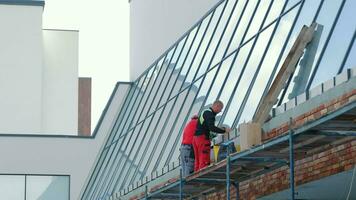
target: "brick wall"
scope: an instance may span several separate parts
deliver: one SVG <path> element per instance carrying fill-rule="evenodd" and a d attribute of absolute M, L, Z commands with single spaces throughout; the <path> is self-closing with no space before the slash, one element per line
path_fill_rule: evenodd
<path fill-rule="evenodd" d="M 295 179 L 296 185 L 300 185 L 306 183 L 348 170 L 352 169 L 356 163 L 356 140 L 343 144 L 318 154 L 296 161 L 295 166 Z M 289 166 L 284 166 L 267 174 L 262 175 L 253 179 L 240 183 L 240 198 L 244 200 L 252 200 L 262 196 L 266 196 L 275 192 L 281 191 L 289 188 Z M 225 189 L 224 191 L 212 194 L 206 197 L 210 200 L 215 200 L 226 199 Z M 231 196 L 233 200 L 236 194 L 235 189 L 231 186 Z"/>
<path fill-rule="evenodd" d="M 356 140 L 353 140 L 319 153 L 295 162 L 295 179 L 296 185 L 300 185 L 345 171 L 353 168 L 356 164 Z M 277 192 L 284 190 L 289 188 L 289 166 L 284 166 L 280 168 L 268 173 L 240 183 L 240 198 L 246 200 L 251 200 Z M 321 105 L 316 108 L 293 119 L 293 128 L 297 128 L 309 122 L 313 121 L 338 109 L 352 102 L 356 101 L 356 88 L 350 92 L 345 94 L 340 97 L 329 102 Z M 263 140 L 267 141 L 281 135 L 287 134 L 288 130 L 288 123 L 285 123 L 280 126 L 264 134 Z M 223 191 L 211 194 L 205 199 L 214 200 L 226 199 L 226 187 Z M 231 198 L 234 199 L 236 192 L 234 187 L 231 187 Z"/>
<path fill-rule="evenodd" d="M 78 81 L 78 135 L 83 136 L 90 136 L 91 134 L 91 91 L 92 83 L 91 78 L 80 77 Z"/>
<path fill-rule="evenodd" d="M 309 122 L 313 121 L 334 111 L 352 102 L 356 101 L 356 89 L 355 89 L 350 92 L 346 93 L 340 97 L 333 100 L 327 103 L 320 105 L 317 107 L 293 119 L 293 128 L 297 128 Z M 287 133 L 289 129 L 289 127 L 288 123 L 283 123 L 283 124 L 269 131 L 263 135 L 263 141 L 267 141 L 276 137 Z"/>

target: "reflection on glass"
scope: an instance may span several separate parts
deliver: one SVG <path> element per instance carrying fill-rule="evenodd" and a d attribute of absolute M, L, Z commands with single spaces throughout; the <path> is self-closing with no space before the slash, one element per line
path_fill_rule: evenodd
<path fill-rule="evenodd" d="M 313 82 L 312 87 L 317 85 L 327 80 L 332 78 L 337 73 L 348 48 L 350 42 L 356 27 L 356 20 L 348 20 L 353 18 L 354 14 L 354 9 L 356 5 L 356 1 L 347 1 L 344 6 L 343 11 L 340 16 L 337 22 L 334 30 L 332 34 L 327 47 L 319 65 L 319 67 Z"/>
<path fill-rule="evenodd" d="M 26 200 L 69 200 L 69 177 L 65 176 L 27 176 L 26 181 L 27 186 L 26 191 Z"/>
<path fill-rule="evenodd" d="M 69 176 L 48 176 L 40 175 L 42 176 L 34 175 L 0 175 L 0 199 L 3 200 L 65 200 L 69 200 Z"/>
<path fill-rule="evenodd" d="M 200 61 L 201 65 L 201 66 L 197 74 L 196 78 L 198 78 L 209 69 L 214 55 L 217 49 L 217 45 L 219 45 L 220 46 L 222 41 L 221 37 L 227 36 L 225 35 L 228 34 L 230 28 L 227 26 L 231 24 L 231 19 L 235 19 L 234 18 L 230 18 L 230 23 L 227 24 L 229 17 L 233 14 L 231 13 L 232 9 L 236 8 L 235 4 L 237 4 L 237 1 L 227 1 L 225 4 L 221 4 L 218 8 L 210 26 L 211 32 L 215 31 L 214 35 L 212 35 L 211 42 L 209 46 L 206 50 L 206 54 L 204 58 Z M 222 9 L 224 9 L 224 13 L 221 13 Z M 219 43 L 220 40 L 220 44 Z"/>
<path fill-rule="evenodd" d="M 320 67 L 321 56 L 324 46 L 329 42 L 327 39 L 329 34 L 331 34 L 332 28 L 332 26 L 338 11 L 341 5 L 342 1 L 325 1 L 316 20 L 317 23 L 323 25 L 323 32 L 321 36 L 320 41 L 316 55 L 315 61 L 312 70 L 314 71 L 316 67 Z M 318 80 L 314 78 L 313 83 L 310 88 L 314 87 L 316 82 L 318 82 Z M 331 69 L 324 69 L 328 71 Z M 337 68 L 337 66 L 334 67 Z M 318 71 L 315 72 L 318 73 Z"/>
<path fill-rule="evenodd" d="M 203 43 L 207 44 L 209 37 L 206 36 L 207 31 L 212 19 L 215 15 L 215 13 L 212 13 L 202 22 L 201 29 L 198 34 L 196 40 L 193 45 L 191 53 L 189 54 L 187 58 L 186 65 L 189 65 L 189 70 L 188 68 L 187 74 L 181 74 L 185 76 L 185 81 L 187 82 L 191 82 L 195 76 L 196 72 L 200 69 L 199 62 L 200 61 L 196 58 L 198 57 L 202 57 L 204 51 L 205 51 Z M 211 34 L 211 30 L 210 32 L 210 36 Z"/>
<path fill-rule="evenodd" d="M 255 16 L 253 16 L 253 12 L 257 7 L 258 9 L 259 3 L 261 1 L 247 1 L 247 6 L 244 12 L 242 17 L 239 25 L 237 28 L 236 34 L 235 34 L 231 43 L 231 44 L 228 49 L 227 54 L 231 54 L 230 53 L 238 48 L 239 48 L 243 41 L 242 42 L 243 37 L 248 30 L 246 30 L 248 26 L 250 20 Z M 219 57 L 219 53 L 216 61 L 219 62 L 222 58 L 223 57 Z M 224 52 L 226 51 L 226 47 L 222 47 L 222 51 Z M 224 54 L 220 55 L 222 56 Z M 215 59 L 214 62 L 215 63 Z"/>
<path fill-rule="evenodd" d="M 352 47 L 348 56 L 345 63 L 344 68 L 344 69 L 351 68 L 355 68 L 356 66 L 356 46 L 354 42 L 352 46 Z M 353 40 L 354 41 L 355 39 L 355 34 Z"/>
<path fill-rule="evenodd" d="M 0 199 L 9 200 L 24 200 L 25 194 L 25 176 L 13 175 L 0 175 Z"/>

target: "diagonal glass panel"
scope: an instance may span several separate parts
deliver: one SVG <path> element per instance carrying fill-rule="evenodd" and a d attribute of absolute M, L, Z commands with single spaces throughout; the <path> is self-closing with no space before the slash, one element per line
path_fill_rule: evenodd
<path fill-rule="evenodd" d="M 337 20 L 335 28 L 332 34 L 327 47 L 323 56 L 320 62 L 319 67 L 313 81 L 312 87 L 326 81 L 327 80 L 332 78 L 338 71 L 338 66 L 340 66 L 348 48 L 348 46 L 353 36 L 356 26 L 356 20 L 347 20 L 352 19 L 355 11 L 354 9 L 356 6 L 356 1 L 346 1 L 344 7 L 343 11 L 340 15 L 339 19 Z M 344 38 L 341 41 L 340 38 Z"/>

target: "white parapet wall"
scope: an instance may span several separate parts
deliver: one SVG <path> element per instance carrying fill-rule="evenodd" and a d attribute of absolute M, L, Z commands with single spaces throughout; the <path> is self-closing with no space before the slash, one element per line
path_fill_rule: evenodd
<path fill-rule="evenodd" d="M 5 3 L 0 1 L 0 89 L 0 133 L 13 133 L 18 134 L 31 133 L 38 134 L 43 133 L 50 134 L 67 134 L 78 135 L 78 129 L 78 31 L 48 30 L 42 30 L 42 17 L 44 6 L 35 1 L 8 1 Z"/>
<path fill-rule="evenodd" d="M 130 3 L 130 80 L 134 80 L 174 43 L 206 13 L 220 0 L 131 0 Z"/>
<path fill-rule="evenodd" d="M 21 174 L 44 175 L 70 175 L 70 199 L 75 200 L 80 199 L 81 190 L 85 190 L 86 180 L 91 176 L 90 169 L 95 168 L 95 162 L 102 149 L 108 135 L 114 124 L 115 120 L 118 115 L 123 102 L 129 88 L 130 84 L 125 83 L 118 84 L 99 122 L 94 137 L 64 136 L 55 136 L 51 135 L 47 136 L 39 135 L 6 135 L 0 134 L 0 174 Z"/>
<path fill-rule="evenodd" d="M 43 68 L 43 99 L 42 108 L 43 112 L 42 123 L 42 132 L 47 133 L 65 133 L 77 135 L 78 131 L 78 35 L 78 31 L 50 30 L 43 30 L 44 65 Z"/>
<path fill-rule="evenodd" d="M 0 34 L 0 104 L 0 132 L 4 132 L 8 133 L 15 132 L 40 132 L 42 120 L 42 81 L 43 58 L 42 37 L 42 16 L 43 6 L 33 6 L 11 5 L 0 4 L 0 25 L 1 29 Z"/>

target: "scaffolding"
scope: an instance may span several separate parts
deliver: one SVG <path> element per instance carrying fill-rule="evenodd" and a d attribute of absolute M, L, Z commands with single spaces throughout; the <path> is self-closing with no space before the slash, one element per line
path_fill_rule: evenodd
<path fill-rule="evenodd" d="M 304 157 L 306 153 L 311 151 L 315 154 L 324 150 L 325 145 L 329 145 L 329 148 L 338 144 L 344 143 L 355 139 L 356 135 L 356 125 L 354 121 L 356 115 L 356 101 L 340 109 L 313 122 L 294 129 L 292 118 L 290 120 L 288 133 L 255 147 L 245 151 L 232 154 L 228 153 L 227 158 L 187 177 L 182 177 L 181 171 L 179 178 L 175 181 L 165 185 L 157 190 L 149 191 L 146 186 L 144 195 L 136 197 L 140 199 L 192 199 L 219 191 L 226 186 L 226 199 L 230 200 L 232 195 L 230 189 L 230 185 L 236 188 L 236 199 L 240 199 L 239 190 L 239 183 L 246 180 L 262 175 L 281 167 L 285 165 L 289 165 L 290 173 L 290 199 L 295 200 L 295 183 L 294 179 L 295 165 L 295 161 Z M 331 132 L 327 130 L 340 130 Z M 351 114 L 354 118 L 353 120 L 350 118 Z M 341 122 L 340 119 L 348 119 Z M 222 145 L 230 145 L 227 142 Z M 346 132 L 345 127 L 348 127 Z"/>
<path fill-rule="evenodd" d="M 251 148 L 241 152 L 232 153 L 228 152 L 226 159 L 211 165 L 187 177 L 183 177 L 180 170 L 179 176 L 169 179 L 169 180 L 159 176 L 143 182 L 135 188 L 122 192 L 116 199 L 193 199 L 226 189 L 226 199 L 230 200 L 233 195 L 240 200 L 239 188 L 239 184 L 244 181 L 251 179 L 270 172 L 283 166 L 289 166 L 290 174 L 290 199 L 294 200 L 296 195 L 295 190 L 296 185 L 294 180 L 295 168 L 295 161 L 327 150 L 339 145 L 355 140 L 356 134 L 356 101 L 354 97 L 356 93 L 356 69 L 350 69 L 333 78 L 331 82 L 334 84 L 332 88 L 328 88 L 329 81 L 307 93 L 311 98 L 297 105 L 294 108 L 272 118 L 268 123 L 283 122 L 281 119 L 287 120 L 285 116 L 289 116 L 288 129 L 283 133 L 278 136 L 266 140 L 260 145 Z M 321 104 L 337 103 L 336 98 L 343 102 L 346 95 L 349 99 L 346 103 L 314 120 L 307 121 L 301 125 L 297 123 L 298 118 Z M 181 168 L 176 165 L 165 170 L 167 174 Z M 228 147 L 233 140 L 220 144 Z M 235 187 L 236 194 L 231 194 L 231 186 Z M 320 94 L 313 94 L 316 89 L 320 90 Z M 143 188 L 144 186 L 144 192 L 138 191 Z M 286 108 L 286 104 L 281 106 Z"/>
<path fill-rule="evenodd" d="M 261 144 L 241 152 L 233 153 L 229 152 L 229 146 L 233 141 L 233 139 L 219 145 L 228 149 L 226 159 L 211 165 L 187 177 L 182 177 L 182 170 L 180 169 L 178 177 L 165 181 L 150 189 L 147 187 L 148 180 L 140 185 L 146 187 L 143 192 L 129 199 L 193 199 L 219 191 L 226 187 L 226 199 L 230 200 L 232 196 L 236 196 L 236 199 L 240 199 L 239 190 L 239 183 L 270 172 L 283 166 L 289 166 L 290 173 L 290 199 L 295 200 L 295 182 L 294 178 L 295 170 L 295 161 L 308 156 L 324 151 L 325 145 L 333 146 L 356 139 L 356 101 L 352 102 L 334 111 L 326 113 L 318 119 L 309 121 L 301 125 L 296 123 L 298 116 L 288 116 L 287 129 L 277 136 L 266 140 Z M 320 31 L 315 31 L 318 24 L 314 23 L 310 27 L 304 26 L 284 62 L 269 91 L 261 102 L 252 121 L 262 126 L 269 116 L 271 110 L 285 86 L 287 81 L 295 71 L 296 66 L 308 44 L 312 41 L 315 32 L 318 37 L 314 37 L 318 41 L 320 37 Z M 344 83 L 348 82 L 347 88 L 353 91 L 355 90 L 356 80 L 354 76 L 354 70 L 346 70 L 346 72 L 335 77 L 332 84 L 333 88 L 337 86 L 336 82 Z M 120 193 L 119 199 L 133 191 L 135 189 L 131 188 Z M 314 59 L 315 51 L 308 54 L 306 63 Z M 296 97 L 282 106 L 292 103 L 296 107 L 297 97 Z M 312 42 L 307 50 L 314 49 L 318 42 Z M 322 96 L 324 88 L 324 84 L 317 88 Z M 235 187 L 236 194 L 232 195 L 230 190 L 231 186 Z M 342 96 L 342 93 L 333 92 L 333 96 Z M 309 76 L 310 71 L 306 74 L 300 74 L 300 76 Z M 305 93 L 306 100 L 310 92 Z M 314 108 L 309 105 L 309 109 Z M 178 168 L 173 166 L 174 170 Z M 335 81 L 340 79 L 343 81 Z M 305 112 L 309 111 L 304 109 Z"/>

